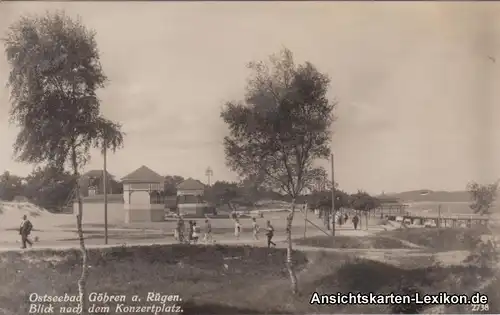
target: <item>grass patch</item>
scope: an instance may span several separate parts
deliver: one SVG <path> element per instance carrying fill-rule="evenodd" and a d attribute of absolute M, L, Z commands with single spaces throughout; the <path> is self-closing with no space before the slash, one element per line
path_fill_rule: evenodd
<path fill-rule="evenodd" d="M 394 238 L 374 235 L 376 236 L 365 236 L 361 237 L 345 236 L 318 236 L 297 240 L 295 243 L 299 245 L 327 248 L 339 248 L 362 249 L 388 249 L 411 248 L 399 240 Z"/>
<path fill-rule="evenodd" d="M 411 284 L 421 292 L 433 294 L 443 291 L 451 293 L 466 293 L 468 289 L 491 276 L 490 270 L 467 266 L 440 267 L 431 262 L 426 261 L 427 265 L 414 262 L 406 266 L 400 267 L 365 259 L 354 258 L 344 262 L 335 270 L 316 278 L 302 283 L 306 296 L 315 292 L 329 294 L 340 292 L 345 293 L 364 293 L 375 292 L 379 294 L 400 293 L 405 289 L 406 284 Z M 298 306 L 302 312 L 317 313 L 393 313 L 389 305 L 347 305 L 343 306 L 333 305 L 311 305 L 309 306 Z"/>
<path fill-rule="evenodd" d="M 412 283 L 428 293 L 441 291 L 460 293 L 491 276 L 488 270 L 461 266 L 443 268 L 435 265 L 433 261 L 417 257 L 407 261 L 402 267 L 337 253 L 314 252 L 307 254 L 294 252 L 301 295 L 295 296 L 290 295 L 288 275 L 284 263 L 286 251 L 279 249 L 255 248 L 247 246 L 201 246 L 179 245 L 137 247 L 120 247 L 89 250 L 90 270 L 88 292 L 106 292 L 110 294 L 138 294 L 143 296 L 152 291 L 168 294 L 179 294 L 182 299 L 184 314 L 194 315 L 213 314 L 286 314 L 325 313 L 392 313 L 388 306 L 345 305 L 330 305 L 322 306 L 309 304 L 310 296 L 313 292 L 325 293 L 370 292 L 385 293 L 401 291 L 401 280 Z M 77 280 L 80 275 L 80 256 L 78 251 L 33 250 L 22 253 L 16 252 L 0 252 L 0 304 L 6 313 L 27 314 L 28 305 L 27 296 L 31 293 L 54 295 L 77 293 Z"/>
<path fill-rule="evenodd" d="M 479 240 L 481 235 L 490 233 L 487 229 L 483 228 L 417 228 L 413 229 L 401 229 L 382 232 L 378 235 L 399 239 L 410 242 L 414 244 L 438 251 L 451 250 L 471 250 L 475 248 Z"/>
<path fill-rule="evenodd" d="M 239 300 L 248 301 L 248 290 L 253 290 L 266 283 L 286 279 L 288 275 L 284 263 L 286 254 L 285 250 L 275 249 L 243 247 L 180 245 L 169 246 L 123 247 L 89 250 L 90 275 L 88 281 L 88 292 L 96 291 L 111 294 L 138 294 L 144 296 L 150 291 L 163 292 L 167 294 L 179 294 L 186 306 L 186 314 L 204 314 L 198 311 L 203 309 L 210 314 L 218 313 L 224 309 L 229 313 L 253 313 L 262 312 L 252 303 L 235 305 Z M 51 250 L 35 250 L 22 253 L 16 252 L 7 252 L 0 254 L 0 305 L 8 311 L 21 314 L 27 314 L 29 305 L 27 298 L 30 293 L 35 292 L 42 295 L 77 294 L 77 281 L 80 275 L 80 253 L 76 250 L 61 251 Z M 299 271 L 307 262 L 305 255 L 295 251 L 294 258 Z M 213 313 L 208 307 L 211 302 L 218 305 Z M 235 294 L 233 290 L 246 287 L 246 290 Z M 276 302 L 276 309 L 271 309 L 272 313 L 280 312 Z"/>

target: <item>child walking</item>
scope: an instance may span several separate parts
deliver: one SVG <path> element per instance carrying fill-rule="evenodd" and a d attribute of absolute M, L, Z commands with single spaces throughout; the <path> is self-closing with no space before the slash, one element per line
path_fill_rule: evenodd
<path fill-rule="evenodd" d="M 235 233 L 234 231 L 236 239 L 239 240 L 241 231 L 241 225 L 238 219 L 236 219 L 235 222 Z"/>
<path fill-rule="evenodd" d="M 258 234 L 260 229 L 260 228 L 257 222 L 256 221 L 256 217 L 252 218 L 252 224 L 253 236 L 254 240 L 259 240 Z"/>
<path fill-rule="evenodd" d="M 193 227 L 192 240 L 194 244 L 197 244 L 199 237 L 200 233 L 200 229 L 196 222 L 194 220 L 193 222 Z"/>
<path fill-rule="evenodd" d="M 205 232 L 204 239 L 205 243 L 211 243 L 213 242 L 212 233 L 212 228 L 210 220 L 207 218 L 205 221 Z"/>

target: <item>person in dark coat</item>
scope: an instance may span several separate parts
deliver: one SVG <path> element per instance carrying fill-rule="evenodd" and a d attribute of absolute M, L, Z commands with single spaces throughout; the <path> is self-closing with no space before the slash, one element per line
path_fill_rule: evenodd
<path fill-rule="evenodd" d="M 268 219 L 267 223 L 266 232 L 268 247 L 268 249 L 271 245 L 276 246 L 276 243 L 273 242 L 272 239 L 274 235 L 274 227 L 272 226 L 270 221 Z"/>
<path fill-rule="evenodd" d="M 359 218 L 358 215 L 356 215 L 352 218 L 353 226 L 354 224 L 354 228 L 356 231 L 359 222 Z"/>
<path fill-rule="evenodd" d="M 20 226 L 19 233 L 21 235 L 22 247 L 24 250 L 27 246 L 25 245 L 28 244 L 31 248 L 33 244 L 29 239 L 29 236 L 33 228 L 33 227 L 32 223 L 28 220 L 26 215 L 24 215 L 23 218 L 22 222 Z"/>

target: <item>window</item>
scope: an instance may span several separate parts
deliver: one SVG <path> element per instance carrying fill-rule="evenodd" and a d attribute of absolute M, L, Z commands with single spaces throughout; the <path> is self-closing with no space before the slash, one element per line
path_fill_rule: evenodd
<path fill-rule="evenodd" d="M 164 199 L 161 193 L 157 192 L 158 191 L 154 191 L 150 193 L 150 204 L 164 204 Z"/>

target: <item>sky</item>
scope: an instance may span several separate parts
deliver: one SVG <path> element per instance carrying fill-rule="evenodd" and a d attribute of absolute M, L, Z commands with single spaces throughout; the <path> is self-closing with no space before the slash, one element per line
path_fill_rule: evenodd
<path fill-rule="evenodd" d="M 62 9 L 72 16 L 80 16 L 84 24 L 95 31 L 104 70 L 110 80 L 108 86 L 99 92 L 104 115 L 123 124 L 126 135 L 124 148 L 108 157 L 108 171 L 119 179 L 144 164 L 162 175 L 178 175 L 197 178 L 206 182 L 205 170 L 209 165 L 213 170 L 213 180 L 235 180 L 237 176 L 226 167 L 222 141 L 228 130 L 219 117 L 224 102 L 242 99 L 249 72 L 245 66 L 251 60 L 264 60 L 284 47 L 291 49 L 297 63 L 310 62 L 331 78 L 329 97 L 338 101 L 335 113 L 337 118 L 332 128 L 332 149 L 335 155 L 335 179 L 343 190 L 351 192 L 361 189 L 373 193 L 423 189 L 444 190 L 463 190 L 469 181 L 490 182 L 500 178 L 500 138 L 500 90 L 494 88 L 500 85 L 500 3 L 430 2 L 191 2 L 37 2 L 0 2 L 0 37 L 20 16 Z M 34 166 L 14 162 L 12 148 L 18 129 L 8 123 L 9 90 L 4 87 L 9 71 L 5 56 L 0 56 L 0 144 L 0 169 L 26 176 Z M 92 159 L 85 169 L 102 169 L 103 159 L 98 152 L 92 152 Z"/>

